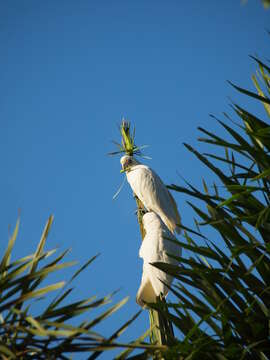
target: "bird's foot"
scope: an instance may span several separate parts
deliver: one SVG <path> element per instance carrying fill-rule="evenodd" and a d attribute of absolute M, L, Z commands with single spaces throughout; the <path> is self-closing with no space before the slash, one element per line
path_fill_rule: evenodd
<path fill-rule="evenodd" d="M 140 209 L 136 209 L 135 211 L 135 215 L 138 217 L 139 216 L 143 217 L 142 216 L 146 214 L 147 211 L 144 209 L 138 208 Z"/>

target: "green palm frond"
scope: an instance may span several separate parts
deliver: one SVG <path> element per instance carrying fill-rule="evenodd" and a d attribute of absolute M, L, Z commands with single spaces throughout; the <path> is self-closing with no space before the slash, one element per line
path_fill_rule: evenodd
<path fill-rule="evenodd" d="M 11 261 L 12 252 L 19 229 L 19 219 L 17 222 L 13 233 L 9 240 L 7 248 L 0 262 L 0 355 L 0 359 L 67 359 L 71 353 L 86 353 L 86 357 L 117 347 L 128 348 L 130 354 L 137 346 L 144 349 L 144 345 L 140 342 L 130 345 L 115 342 L 119 337 L 138 317 L 139 313 L 127 322 L 121 326 L 120 330 L 108 339 L 96 332 L 95 327 L 118 310 L 127 302 L 128 297 L 113 305 L 109 305 L 112 301 L 112 295 L 99 298 L 93 296 L 73 302 L 69 301 L 69 296 L 73 291 L 72 282 L 95 260 L 97 256 L 92 257 L 76 270 L 68 281 L 49 282 L 50 276 L 61 270 L 76 265 L 75 261 L 63 261 L 69 251 L 65 251 L 57 255 L 57 250 L 45 250 L 46 241 L 54 218 L 50 216 L 42 234 L 41 239 L 35 252 L 30 255 L 17 260 Z M 92 319 L 90 314 L 95 309 L 101 313 Z M 39 300 L 39 308 L 34 307 L 35 300 Z M 146 346 L 146 351 L 154 351 Z M 85 321 L 78 321 L 82 316 Z"/>
<path fill-rule="evenodd" d="M 175 300 L 169 306 L 169 317 L 183 336 L 170 349 L 166 356 L 170 359 L 181 355 L 183 359 L 270 359 L 269 341 L 270 271 L 270 138 L 269 110 L 270 98 L 270 68 L 259 59 L 253 58 L 259 66 L 257 74 L 252 77 L 256 92 L 244 89 L 231 83 L 234 88 L 252 100 L 259 101 L 265 109 L 266 120 L 262 120 L 239 105 L 233 103 L 232 108 L 241 123 L 236 129 L 226 123 L 217 119 L 225 134 L 220 136 L 206 129 L 198 128 L 204 136 L 198 140 L 214 148 L 213 152 L 209 151 L 205 154 L 185 143 L 186 148 L 201 162 L 207 167 L 218 180 L 220 184 L 213 186 L 203 181 L 203 191 L 186 182 L 185 186 L 175 185 L 168 186 L 171 190 L 179 192 L 189 197 L 188 203 L 195 213 L 196 219 L 196 231 L 182 224 L 184 240 L 179 241 L 179 246 L 186 249 L 187 257 L 175 257 L 178 261 L 178 266 L 159 263 L 153 265 L 178 279 L 171 288 Z M 217 235 L 209 239 L 203 234 L 206 227 L 212 227 Z M 157 303 L 154 308 L 162 310 Z"/>

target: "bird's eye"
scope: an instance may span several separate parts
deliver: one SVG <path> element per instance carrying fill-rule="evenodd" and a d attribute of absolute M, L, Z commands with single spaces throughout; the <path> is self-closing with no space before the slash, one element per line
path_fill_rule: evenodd
<path fill-rule="evenodd" d="M 126 166 L 131 165 L 132 161 L 132 159 L 127 159 L 125 163 Z"/>
<path fill-rule="evenodd" d="M 126 169 L 125 170 L 129 168 L 132 164 L 133 163 L 132 158 L 126 158 L 124 162 L 123 163 L 122 167 L 124 168 L 122 169 Z"/>

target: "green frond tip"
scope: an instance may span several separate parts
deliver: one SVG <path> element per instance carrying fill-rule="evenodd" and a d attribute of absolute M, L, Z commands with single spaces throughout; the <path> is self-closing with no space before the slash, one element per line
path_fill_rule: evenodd
<path fill-rule="evenodd" d="M 118 154 L 124 155 L 124 154 L 132 156 L 134 155 L 141 156 L 143 157 L 142 150 L 143 149 L 147 147 L 147 145 L 140 146 L 136 146 L 135 143 L 135 128 L 134 126 L 132 131 L 131 123 L 127 120 L 123 119 L 120 126 L 121 142 L 121 144 L 118 143 L 114 141 L 113 142 L 117 147 L 117 151 L 114 151 L 107 154 L 110 155 L 120 155 Z"/>
<path fill-rule="evenodd" d="M 131 134 L 131 126 L 130 122 L 123 119 L 121 125 L 120 129 L 121 137 L 121 143 L 123 148 L 127 154 L 132 156 L 134 153 L 134 145 L 135 131 L 135 127 L 132 135 Z"/>
<path fill-rule="evenodd" d="M 266 9 L 270 8 L 270 1 L 268 0 L 262 0 L 262 2 L 264 6 L 265 10 Z"/>

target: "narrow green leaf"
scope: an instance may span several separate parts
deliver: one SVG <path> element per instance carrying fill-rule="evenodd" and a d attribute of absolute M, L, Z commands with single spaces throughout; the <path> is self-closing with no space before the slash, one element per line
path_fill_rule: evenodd
<path fill-rule="evenodd" d="M 267 169 L 261 173 L 257 176 L 256 176 L 251 180 L 255 181 L 260 179 L 265 178 L 269 176 L 270 176 L 270 168 L 268 169 Z"/>
<path fill-rule="evenodd" d="M 17 359 L 16 354 L 15 354 L 11 351 L 10 347 L 8 347 L 2 342 L 0 342 L 0 353 L 5 355 L 9 357 L 6 359 Z"/>
<path fill-rule="evenodd" d="M 17 237 L 18 232 L 19 228 L 20 219 L 18 219 L 16 223 L 16 225 L 13 233 L 9 241 L 7 249 L 4 255 L 0 264 L 0 272 L 1 272 L 6 268 L 9 263 L 9 261 L 12 249 L 13 249 L 14 244 Z"/>
<path fill-rule="evenodd" d="M 53 222 L 53 217 L 51 214 L 46 224 L 42 234 L 41 239 L 38 245 L 35 255 L 35 259 L 32 266 L 30 270 L 30 273 L 33 273 L 35 270 L 37 266 L 39 257 L 42 253 L 47 237 L 50 229 Z"/>
<path fill-rule="evenodd" d="M 30 299 L 31 299 L 45 295 L 50 292 L 53 291 L 57 290 L 62 287 L 64 286 L 65 282 L 61 281 L 52 285 L 47 286 L 37 290 L 28 292 L 22 295 L 17 299 L 13 300 L 8 303 L 4 304 L 1 306 L 0 307 L 0 312 L 11 307 L 13 305 L 22 303 Z"/>
<path fill-rule="evenodd" d="M 270 104 L 270 100 L 269 98 L 258 95 L 257 94 L 250 91 L 244 89 L 233 84 L 232 82 L 228 81 L 228 83 L 240 92 L 244 94 L 254 98 L 263 102 L 267 104 Z"/>
<path fill-rule="evenodd" d="M 263 98 L 266 98 L 256 78 L 257 77 L 253 75 L 252 78 L 254 84 L 257 90 L 259 96 Z M 268 104 L 264 102 L 263 104 L 268 115 L 269 117 L 270 115 L 270 103 L 268 103 Z"/>

